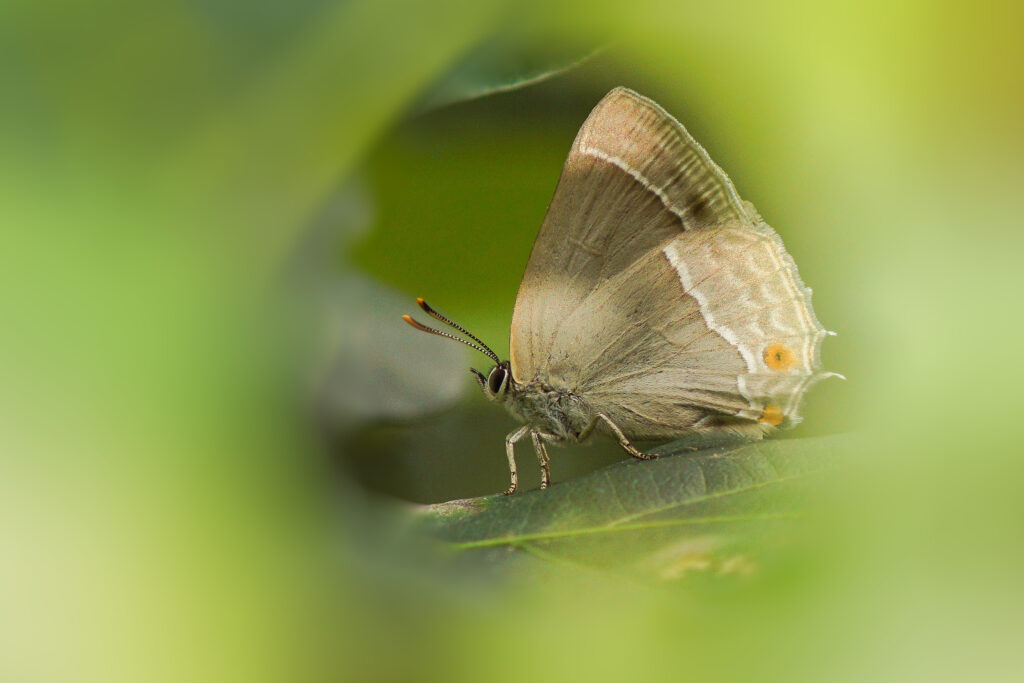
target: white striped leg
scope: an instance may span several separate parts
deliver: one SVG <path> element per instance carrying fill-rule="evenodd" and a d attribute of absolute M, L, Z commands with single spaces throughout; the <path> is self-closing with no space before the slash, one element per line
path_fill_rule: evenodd
<path fill-rule="evenodd" d="M 660 456 L 653 454 L 645 454 L 631 444 L 617 425 L 605 414 L 599 412 L 598 418 L 602 419 L 608 426 L 611 430 L 622 448 L 633 457 L 643 460 L 651 460 L 656 459 Z"/>
<path fill-rule="evenodd" d="M 506 448 L 511 481 L 509 488 L 503 493 L 506 495 L 511 495 L 518 489 L 518 477 L 514 451 L 514 444 L 524 436 L 529 430 L 528 425 L 524 425 L 506 436 Z"/>
<path fill-rule="evenodd" d="M 546 489 L 550 484 L 550 460 L 540 433 L 532 430 L 531 435 L 535 451 L 541 470 L 541 480 L 540 489 Z"/>

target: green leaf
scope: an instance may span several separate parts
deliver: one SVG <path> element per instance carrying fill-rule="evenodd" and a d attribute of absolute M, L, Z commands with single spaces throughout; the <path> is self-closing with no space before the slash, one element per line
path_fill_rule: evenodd
<path fill-rule="evenodd" d="M 686 453 L 678 441 L 653 450 L 665 457 L 652 461 L 628 460 L 541 491 L 537 490 L 507 497 L 499 495 L 430 506 L 428 514 L 435 533 L 459 553 L 484 553 L 490 561 L 507 560 L 525 553 L 549 561 L 629 571 L 664 579 L 681 577 L 695 571 L 745 574 L 756 568 L 758 543 L 776 531 L 788 529 L 801 514 L 807 482 L 833 468 L 848 438 L 837 436 L 808 439 L 772 440 Z"/>
<path fill-rule="evenodd" d="M 308 361 L 306 383 L 319 418 L 325 426 L 339 433 L 365 421 L 410 419 L 439 411 L 458 401 L 470 384 L 465 348 L 440 338 L 415 332 L 400 317 L 418 310 L 413 299 L 362 273 L 338 256 L 352 240 L 369 231 L 374 220 L 375 206 L 372 196 L 360 177 L 354 177 L 341 186 L 318 220 L 309 228 L 288 262 L 287 281 L 291 286 L 289 301 L 300 317 L 298 322 L 306 347 L 300 356 Z"/>
<path fill-rule="evenodd" d="M 402 314 L 418 312 L 414 299 L 360 274 L 343 272 L 317 293 L 324 317 L 316 321 L 322 327 L 315 338 L 326 350 L 318 357 L 328 359 L 319 369 L 316 396 L 320 416 L 338 429 L 369 420 L 407 420 L 439 411 L 450 406 L 463 396 L 471 381 L 464 347 L 437 337 L 416 332 L 401 319 Z"/>
<path fill-rule="evenodd" d="M 455 103 L 529 86 L 562 74 L 585 63 L 603 49 L 592 44 L 584 47 L 547 36 L 530 35 L 520 29 L 495 36 L 490 36 L 472 49 L 429 88 L 413 108 L 414 112 L 421 113 Z"/>

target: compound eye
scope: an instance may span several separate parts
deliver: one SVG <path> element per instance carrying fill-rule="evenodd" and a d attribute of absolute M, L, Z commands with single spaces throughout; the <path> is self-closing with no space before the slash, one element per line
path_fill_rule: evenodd
<path fill-rule="evenodd" d="M 507 375 L 507 371 L 503 368 L 499 366 L 492 369 L 488 378 L 488 391 L 493 395 L 497 395 L 500 391 L 506 380 Z"/>

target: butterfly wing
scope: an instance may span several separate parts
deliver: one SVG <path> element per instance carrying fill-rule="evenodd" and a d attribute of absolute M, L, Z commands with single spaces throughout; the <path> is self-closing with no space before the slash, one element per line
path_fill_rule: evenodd
<path fill-rule="evenodd" d="M 810 291 L 804 287 L 777 234 L 765 224 L 758 227 L 730 226 L 683 233 L 665 241 L 590 293 L 560 327 L 553 340 L 546 370 L 548 381 L 581 397 L 596 412 L 604 412 L 631 438 L 668 438 L 687 430 L 757 424 L 776 426 L 797 423 L 800 399 L 811 383 L 829 374 L 821 372 L 820 345 L 827 333 L 817 320 L 810 305 Z"/>
<path fill-rule="evenodd" d="M 684 128 L 656 104 L 626 89 L 617 89 L 604 98 L 588 117 L 574 143 L 529 261 L 513 315 L 511 355 L 513 373 L 518 382 L 544 382 L 582 397 L 594 411 L 606 413 L 631 438 L 668 438 L 687 430 L 742 425 L 784 425 L 798 421 L 799 401 L 810 384 L 821 378 L 820 345 L 827 333 L 814 316 L 809 295 L 779 237 L 736 192 L 730 180 Z"/>
<path fill-rule="evenodd" d="M 540 379 L 558 329 L 597 285 L 623 270 L 660 243 L 683 232 L 730 224 L 754 224 L 760 221 L 752 207 L 741 200 L 729 179 L 685 129 L 656 103 L 629 90 L 618 87 L 601 100 L 583 124 L 573 144 L 534 246 L 518 293 L 511 328 L 511 363 L 514 377 L 521 383 Z"/>

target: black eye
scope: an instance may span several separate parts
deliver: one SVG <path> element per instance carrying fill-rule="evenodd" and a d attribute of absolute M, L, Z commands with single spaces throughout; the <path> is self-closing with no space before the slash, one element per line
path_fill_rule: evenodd
<path fill-rule="evenodd" d="M 495 367 L 488 376 L 488 390 L 493 394 L 497 394 L 505 381 L 506 375 L 506 370 L 501 367 Z"/>

